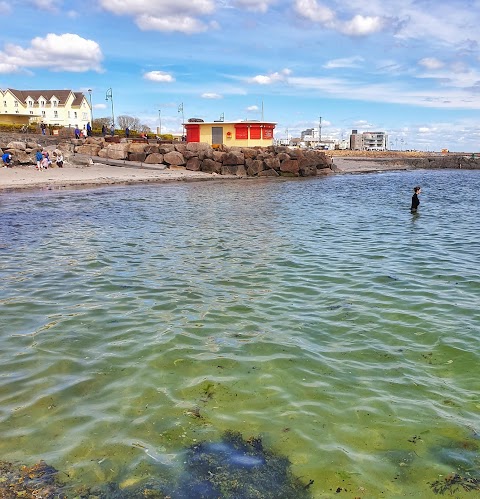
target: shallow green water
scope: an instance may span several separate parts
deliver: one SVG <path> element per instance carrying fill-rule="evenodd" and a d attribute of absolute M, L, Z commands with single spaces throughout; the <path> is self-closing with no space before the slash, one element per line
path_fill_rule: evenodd
<path fill-rule="evenodd" d="M 428 484 L 451 472 L 479 475 L 480 419 L 480 298 L 479 171 L 423 171 L 285 181 L 248 181 L 199 183 L 73 191 L 2 194 L 0 205 L 0 459 L 33 463 L 41 458 L 68 474 L 72 483 L 133 483 L 151 475 L 175 476 L 183 466 L 183 449 L 194 442 L 217 439 L 227 428 L 262 438 L 265 445 L 289 457 L 294 473 L 311 485 L 312 497 L 343 497 L 435 497 Z M 422 184 L 420 215 L 408 212 L 413 185 Z M 470 498 L 475 492 L 455 495 Z"/>

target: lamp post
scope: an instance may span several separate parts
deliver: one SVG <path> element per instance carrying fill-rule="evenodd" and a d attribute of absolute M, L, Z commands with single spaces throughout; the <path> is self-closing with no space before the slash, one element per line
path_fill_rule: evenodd
<path fill-rule="evenodd" d="M 112 125 L 115 126 L 114 109 L 113 95 L 112 88 L 109 88 L 106 93 L 106 99 L 104 100 L 108 101 L 110 98 L 111 104 L 112 121 Z"/>
<path fill-rule="evenodd" d="M 90 122 L 93 129 L 93 114 L 92 97 L 92 89 L 88 89 L 90 105 L 90 115 L 91 113 Z"/>
<path fill-rule="evenodd" d="M 162 133 L 162 129 L 161 114 L 161 110 L 158 111 L 159 115 L 159 135 L 160 137 Z"/>

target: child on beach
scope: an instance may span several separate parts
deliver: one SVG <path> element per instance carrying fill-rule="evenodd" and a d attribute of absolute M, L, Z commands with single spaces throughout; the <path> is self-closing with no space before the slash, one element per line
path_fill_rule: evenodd
<path fill-rule="evenodd" d="M 412 197 L 411 212 L 412 213 L 416 213 L 420 202 L 418 198 L 418 196 L 421 192 L 421 188 L 420 186 L 416 186 L 415 188 L 414 186 L 414 193 Z"/>

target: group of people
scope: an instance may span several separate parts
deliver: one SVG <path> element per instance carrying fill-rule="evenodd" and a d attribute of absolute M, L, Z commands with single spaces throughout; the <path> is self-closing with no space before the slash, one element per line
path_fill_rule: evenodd
<path fill-rule="evenodd" d="M 102 127 L 102 135 L 104 138 L 107 134 L 107 128 L 105 124 L 103 124 Z M 113 124 L 112 124 L 110 128 L 110 135 L 113 137 L 115 134 L 115 128 Z"/>
<path fill-rule="evenodd" d="M 92 136 L 92 128 L 90 122 L 86 123 L 88 124 L 81 130 L 77 124 L 74 131 L 75 137 L 76 139 L 85 138 Z"/>
<path fill-rule="evenodd" d="M 50 158 L 48 151 L 42 151 L 41 149 L 37 149 L 36 156 L 36 170 L 40 171 L 45 170 L 53 166 L 54 162 L 58 168 L 63 168 L 63 164 L 64 160 L 62 152 L 58 149 L 54 150 L 52 154 L 52 158 Z"/>

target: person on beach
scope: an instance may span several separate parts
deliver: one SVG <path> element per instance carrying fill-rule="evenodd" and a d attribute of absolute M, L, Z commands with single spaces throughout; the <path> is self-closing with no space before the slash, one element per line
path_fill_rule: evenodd
<path fill-rule="evenodd" d="M 412 213 L 416 213 L 420 202 L 418 198 L 418 196 L 421 192 L 421 188 L 420 186 L 416 186 L 415 188 L 414 186 L 414 193 L 412 197 L 411 212 Z"/>
<path fill-rule="evenodd" d="M 41 150 L 39 149 L 37 149 L 36 156 L 36 164 L 37 162 L 36 170 L 40 170 L 39 171 L 42 169 L 42 165 L 43 155 Z"/>
<path fill-rule="evenodd" d="M 56 164 L 59 168 L 63 168 L 64 157 L 63 156 L 62 152 L 58 149 L 54 152 L 56 159 Z"/>
<path fill-rule="evenodd" d="M 92 128 L 90 124 L 90 122 L 88 122 L 86 126 L 87 134 L 87 136 L 92 136 Z"/>
<path fill-rule="evenodd" d="M 10 167 L 11 165 L 12 155 L 9 153 L 4 153 L 2 156 L 2 160 L 4 168 Z"/>
<path fill-rule="evenodd" d="M 107 132 L 107 129 L 104 123 L 102 126 L 102 136 L 105 137 Z"/>
<path fill-rule="evenodd" d="M 77 124 L 74 131 L 75 135 L 75 139 L 80 139 L 80 136 L 81 132 Z"/>
<path fill-rule="evenodd" d="M 129 138 L 130 130 L 128 126 L 125 129 L 125 137 L 128 138 Z"/>
<path fill-rule="evenodd" d="M 112 124 L 110 130 L 112 138 L 115 134 L 115 129 L 114 124 Z"/>

